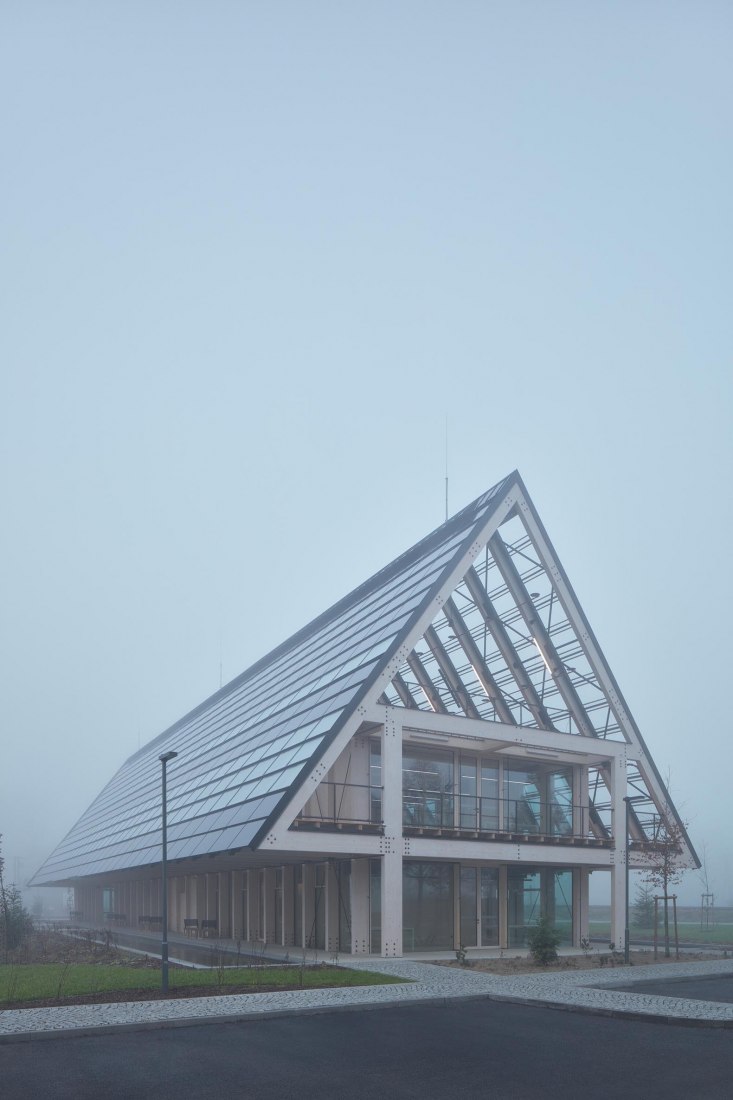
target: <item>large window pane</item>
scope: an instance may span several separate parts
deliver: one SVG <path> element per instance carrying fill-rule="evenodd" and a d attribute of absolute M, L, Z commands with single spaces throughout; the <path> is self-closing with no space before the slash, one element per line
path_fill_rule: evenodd
<path fill-rule="evenodd" d="M 477 771 L 476 757 L 462 757 L 460 761 L 460 828 L 470 830 L 476 830 L 478 826 Z"/>
<path fill-rule="evenodd" d="M 447 864 L 411 861 L 403 863 L 403 947 L 405 951 L 453 948 L 454 944 L 453 919 L 454 912 L 453 895 L 453 864 Z"/>
<path fill-rule="evenodd" d="M 541 832 L 541 815 L 542 811 L 541 782 L 536 771 L 514 768 L 504 770 L 505 828 L 513 832 L 534 834 Z"/>
<path fill-rule="evenodd" d="M 460 873 L 460 942 L 463 947 L 474 947 L 477 943 L 477 872 L 475 867 L 462 867 Z"/>
<path fill-rule="evenodd" d="M 497 868 L 485 868 L 481 869 L 481 946 L 499 945 L 499 873 Z"/>
<path fill-rule="evenodd" d="M 531 925 L 536 924 L 541 914 L 541 876 L 539 870 L 521 870 L 510 867 L 508 875 L 508 947 L 518 947 L 525 946 L 527 941 L 527 933 Z"/>
<path fill-rule="evenodd" d="M 548 915 L 562 936 L 561 944 L 573 944 L 573 916 L 572 898 L 573 876 L 572 870 L 559 870 L 552 872 L 548 872 L 548 902 L 547 909 Z"/>
<path fill-rule="evenodd" d="M 541 915 L 546 915 L 562 935 L 561 943 L 570 945 L 573 941 L 572 897 L 573 891 L 573 872 L 569 869 L 535 868 L 510 868 L 508 875 L 508 888 L 509 946 L 526 946 L 528 930 L 536 924 Z"/>
<path fill-rule="evenodd" d="M 572 769 L 563 769 L 551 772 L 548 777 L 549 831 L 550 835 L 571 835 L 573 830 L 573 802 Z"/>
<path fill-rule="evenodd" d="M 406 825 L 436 827 L 452 827 L 454 823 L 454 802 L 453 757 L 451 753 L 434 750 L 423 750 L 403 745 L 403 820 Z"/>
<path fill-rule="evenodd" d="M 481 829 L 496 831 L 500 828 L 499 815 L 499 771 L 498 766 L 482 762 L 481 767 L 480 811 Z"/>

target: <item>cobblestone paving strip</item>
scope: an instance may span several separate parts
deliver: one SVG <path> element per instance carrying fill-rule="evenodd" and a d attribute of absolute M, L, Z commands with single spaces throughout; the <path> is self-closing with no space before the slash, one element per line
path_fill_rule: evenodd
<path fill-rule="evenodd" d="M 341 959 L 342 966 L 388 974 L 406 979 L 409 984 L 291 991 L 154 1001 L 0 1010 L 0 1042 L 65 1034 L 91 1033 L 122 1028 L 180 1026 L 213 1021 L 255 1019 L 264 1016 L 445 1001 L 460 998 L 489 997 L 493 999 L 692 1024 L 733 1027 L 733 1005 L 603 988 L 638 981 L 733 975 L 733 959 L 646 966 L 636 971 L 625 967 L 603 971 L 553 972 L 512 977 L 405 960 L 363 961 Z"/>

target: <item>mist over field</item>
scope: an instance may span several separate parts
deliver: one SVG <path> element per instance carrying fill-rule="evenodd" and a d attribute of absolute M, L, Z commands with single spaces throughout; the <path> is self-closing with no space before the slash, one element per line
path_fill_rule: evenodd
<path fill-rule="evenodd" d="M 4 4 L 0 41 L 3 117 L 0 455 L 3 536 L 0 546 L 1 833 L 8 877 L 24 885 L 125 760 L 142 745 L 443 521 L 447 477 L 451 514 L 518 467 L 698 852 L 718 905 L 733 905 L 727 689 L 731 650 L 731 243 L 733 43 L 731 7 L 717 3 L 621 5 L 411 2 L 334 5 L 326 2 L 55 4 L 26 0 Z M 699 903 L 705 879 L 690 871 L 678 891 L 686 903 Z M 595 873 L 591 901 L 608 888 Z"/>

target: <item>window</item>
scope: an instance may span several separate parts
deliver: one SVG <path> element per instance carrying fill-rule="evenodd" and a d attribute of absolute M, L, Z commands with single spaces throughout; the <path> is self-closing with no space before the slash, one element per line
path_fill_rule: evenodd
<path fill-rule="evenodd" d="M 454 892 L 453 887 L 454 865 L 449 863 L 405 861 L 403 865 L 403 948 L 406 952 L 411 951 L 450 948 L 454 947 Z"/>

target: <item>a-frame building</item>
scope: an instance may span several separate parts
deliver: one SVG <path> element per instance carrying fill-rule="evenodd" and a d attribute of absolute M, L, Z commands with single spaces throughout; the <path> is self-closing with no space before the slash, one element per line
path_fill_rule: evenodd
<path fill-rule="evenodd" d="M 663 840 L 673 844 L 679 865 L 699 866 L 690 841 L 518 473 L 514 472 L 128 759 L 37 873 L 33 884 L 74 885 L 77 910 L 92 924 L 108 918 L 133 927 L 161 919 L 160 754 L 178 752 L 168 771 L 169 928 L 181 932 L 206 923 L 223 938 L 399 957 L 403 952 L 522 946 L 539 914 L 547 914 L 575 946 L 588 934 L 588 875 L 595 870 L 611 875 L 612 941 L 623 946 L 626 866 L 644 867 Z"/>

